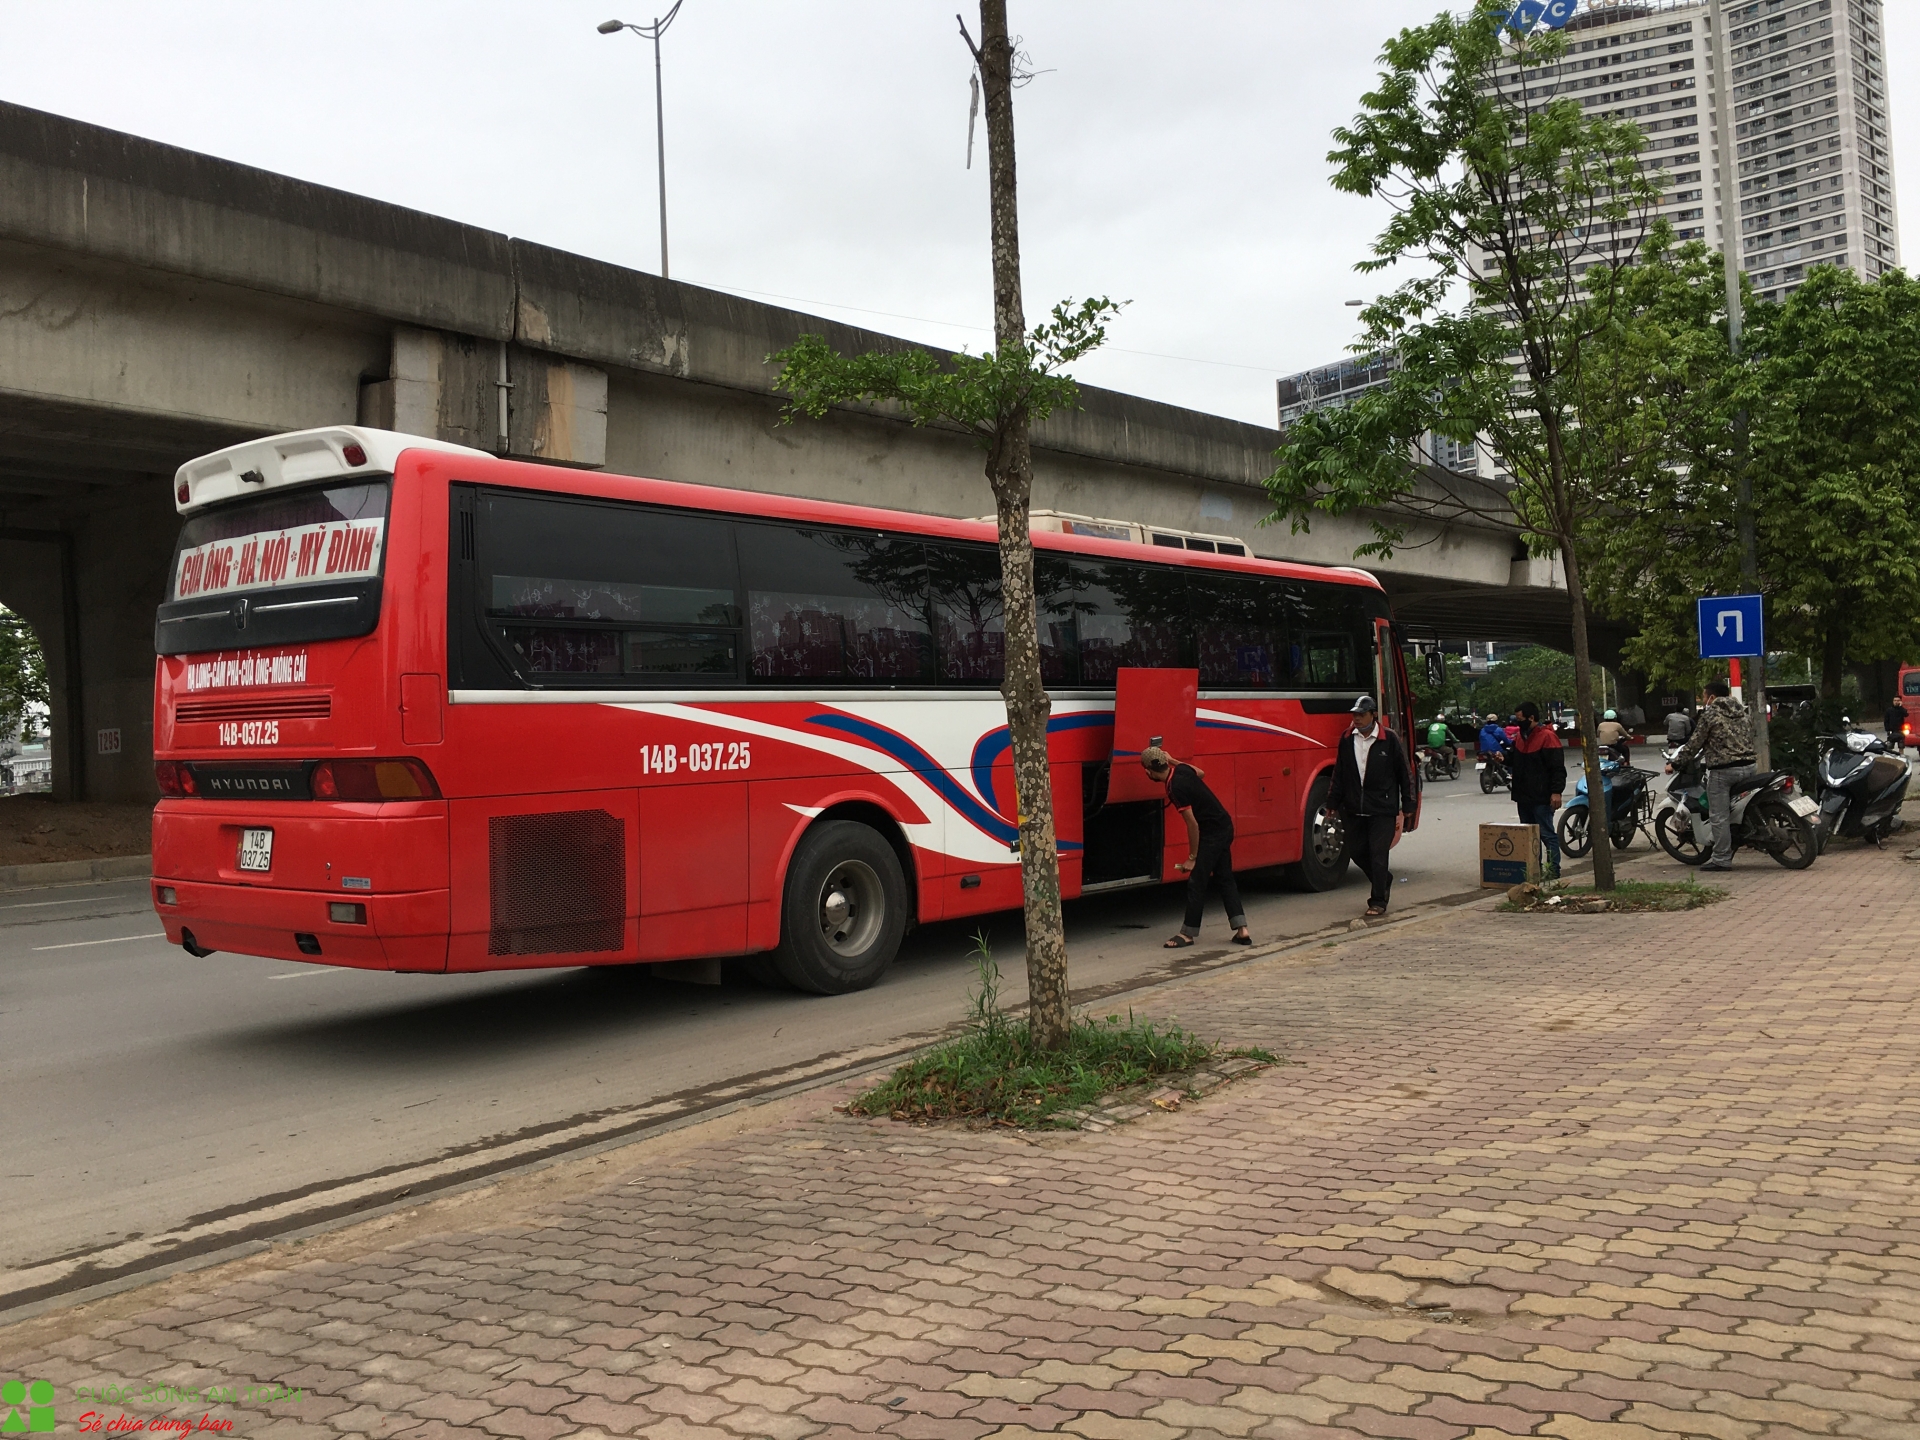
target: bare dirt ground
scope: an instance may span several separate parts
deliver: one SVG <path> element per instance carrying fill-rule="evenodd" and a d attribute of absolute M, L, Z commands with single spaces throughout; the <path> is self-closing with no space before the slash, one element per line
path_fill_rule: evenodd
<path fill-rule="evenodd" d="M 0 866 L 148 854 L 151 849 L 151 804 L 58 802 L 46 795 L 0 796 Z"/>

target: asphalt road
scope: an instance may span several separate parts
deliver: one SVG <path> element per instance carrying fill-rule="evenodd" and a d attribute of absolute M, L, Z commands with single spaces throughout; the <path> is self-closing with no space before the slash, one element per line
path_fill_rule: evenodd
<path fill-rule="evenodd" d="M 0 1272 L 183 1228 L 335 1183 L 689 1091 L 740 1088 L 771 1072 L 932 1032 L 960 1018 L 975 971 L 967 956 L 974 930 L 987 929 L 1004 968 L 1007 1002 L 1025 997 L 1018 913 L 927 927 L 911 936 L 898 965 L 871 991 L 829 1000 L 766 990 L 742 978 L 705 988 L 619 971 L 570 969 L 481 976 L 395 976 L 221 954 L 196 960 L 160 939 L 143 880 L 0 893 L 0 1173 L 5 1179 L 8 1221 L 0 1230 Z M 1159 970 L 1169 959 L 1160 942 L 1179 924 L 1179 889 L 1164 887 L 1072 902 L 1067 917 L 1075 987 L 1115 984 Z M 1425 824 L 1396 850 L 1398 906 L 1474 889 L 1479 822 L 1514 816 L 1506 795 L 1482 796 L 1469 768 L 1460 781 L 1429 785 Z M 1273 877 L 1250 877 L 1246 890 L 1251 926 L 1260 941 L 1311 932 L 1358 914 L 1366 895 L 1356 870 L 1341 889 L 1318 895 L 1293 892 Z M 1215 907 L 1193 955 L 1224 948 L 1227 931 Z"/>

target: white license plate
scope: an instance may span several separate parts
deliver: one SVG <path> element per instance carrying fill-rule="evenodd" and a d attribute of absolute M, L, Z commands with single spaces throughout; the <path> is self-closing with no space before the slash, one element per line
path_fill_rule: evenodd
<path fill-rule="evenodd" d="M 1788 803 L 1795 812 L 1803 817 L 1811 818 L 1818 813 L 1818 805 L 1811 799 L 1803 795 L 1797 794 L 1789 797 Z"/>
<path fill-rule="evenodd" d="M 248 828 L 241 831 L 238 859 L 238 869 L 250 871 L 268 871 L 271 867 L 273 832 L 271 828 Z"/>
<path fill-rule="evenodd" d="M 1487 767 L 1485 762 L 1478 762 L 1475 766 L 1476 770 L 1485 770 Z"/>

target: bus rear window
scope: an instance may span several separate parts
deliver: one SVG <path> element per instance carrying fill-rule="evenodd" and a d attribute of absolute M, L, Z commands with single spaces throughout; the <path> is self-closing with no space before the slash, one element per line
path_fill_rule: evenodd
<path fill-rule="evenodd" d="M 385 481 L 282 492 L 218 507 L 191 517 L 184 523 L 176 550 L 169 596 L 173 600 L 378 576 L 382 558 L 389 485 Z"/>
<path fill-rule="evenodd" d="M 168 588 L 156 625 L 155 649 L 162 654 L 221 648 L 235 643 L 268 644 L 366 634 L 377 624 L 390 484 L 386 479 L 284 490 L 216 506 L 185 519 L 177 542 Z"/>

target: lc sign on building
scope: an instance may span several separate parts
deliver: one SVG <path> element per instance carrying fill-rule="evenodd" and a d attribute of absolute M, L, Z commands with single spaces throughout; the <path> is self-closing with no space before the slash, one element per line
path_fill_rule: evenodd
<path fill-rule="evenodd" d="M 1721 659 L 1753 656 L 1765 654 L 1761 595 L 1737 595 L 1721 597 L 1703 597 L 1698 600 L 1699 655 L 1703 659 Z"/>

